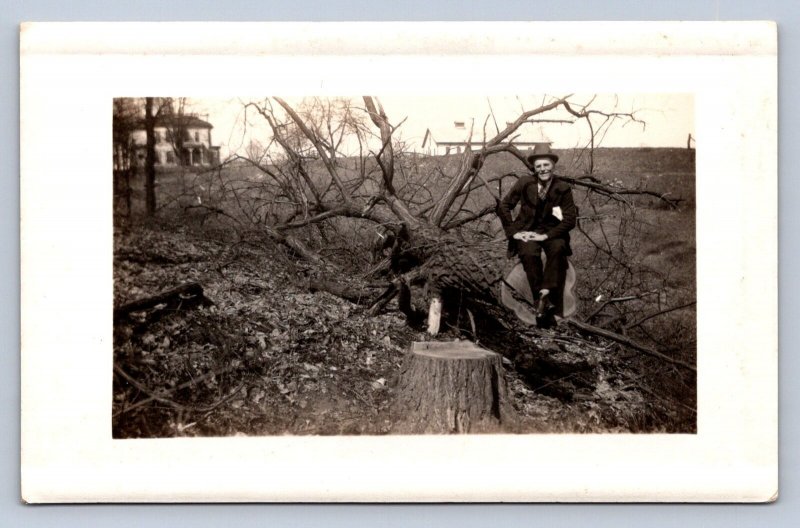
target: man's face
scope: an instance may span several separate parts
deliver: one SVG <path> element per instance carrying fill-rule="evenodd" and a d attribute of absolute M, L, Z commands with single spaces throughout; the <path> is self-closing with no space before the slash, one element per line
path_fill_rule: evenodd
<path fill-rule="evenodd" d="M 552 175 L 554 164 L 550 159 L 546 158 L 542 158 L 534 161 L 534 171 L 541 182 L 548 182 Z"/>

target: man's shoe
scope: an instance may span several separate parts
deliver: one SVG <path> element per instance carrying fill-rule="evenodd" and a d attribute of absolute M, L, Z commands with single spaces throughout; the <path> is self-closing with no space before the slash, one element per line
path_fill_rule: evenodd
<path fill-rule="evenodd" d="M 537 316 L 540 317 L 551 315 L 554 313 L 556 307 L 555 306 L 550 299 L 548 295 L 543 295 L 537 304 L 536 311 Z"/>
<path fill-rule="evenodd" d="M 537 304 L 536 317 L 537 327 L 547 329 L 555 325 L 555 306 L 550 299 L 548 295 L 544 295 Z"/>

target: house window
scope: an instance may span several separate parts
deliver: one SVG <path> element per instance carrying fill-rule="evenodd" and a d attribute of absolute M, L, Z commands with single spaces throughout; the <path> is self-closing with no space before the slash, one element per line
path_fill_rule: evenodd
<path fill-rule="evenodd" d="M 175 156 L 173 151 L 167 151 L 166 154 L 166 162 L 169 164 L 174 164 L 175 162 Z"/>
<path fill-rule="evenodd" d="M 465 122 L 459 121 L 454 121 L 454 127 L 457 129 L 465 129 Z"/>
<path fill-rule="evenodd" d="M 199 142 L 199 133 L 200 132 L 196 131 L 194 133 L 194 140 L 197 142 Z"/>

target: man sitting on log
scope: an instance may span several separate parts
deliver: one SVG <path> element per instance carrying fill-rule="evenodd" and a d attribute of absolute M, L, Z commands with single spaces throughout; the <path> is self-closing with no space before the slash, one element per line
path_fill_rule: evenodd
<path fill-rule="evenodd" d="M 532 292 L 539 326 L 548 327 L 552 325 L 557 307 L 562 305 L 561 296 L 568 266 L 567 258 L 571 254 L 569 231 L 576 226 L 577 209 L 574 203 L 570 185 L 558 178 L 553 172 L 558 159 L 547 144 L 537 144 L 533 153 L 526 159 L 534 174 L 521 177 L 502 200 L 497 210 L 508 238 L 510 252 L 518 254 Z M 521 202 L 518 216 L 512 221 L 511 211 Z M 546 263 L 543 268 L 541 253 L 542 249 L 546 256 Z"/>

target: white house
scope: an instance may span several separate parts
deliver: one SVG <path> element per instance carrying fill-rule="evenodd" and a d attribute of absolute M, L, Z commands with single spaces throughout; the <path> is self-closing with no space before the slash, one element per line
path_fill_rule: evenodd
<path fill-rule="evenodd" d="M 475 126 L 470 140 L 470 124 L 468 119 L 463 121 L 453 121 L 452 126 L 441 126 L 435 129 L 430 128 L 426 129 L 421 148 L 425 153 L 439 155 L 459 154 L 465 151 L 468 146 L 474 150 L 481 148 L 484 144 L 483 131 L 479 126 Z M 512 136 L 514 145 L 520 148 L 532 148 L 541 143 L 549 146 L 553 143 L 546 136 L 541 128 L 535 130 L 525 127 L 517 130 Z M 487 127 L 488 137 L 491 138 L 496 132 L 493 123 L 491 127 Z M 511 123 L 505 122 L 506 126 Z"/>
<path fill-rule="evenodd" d="M 212 146 L 211 131 L 212 125 L 195 115 L 167 115 L 156 118 L 154 130 L 155 142 L 156 164 L 164 166 L 206 166 L 219 164 L 219 146 Z M 146 157 L 146 147 L 147 137 L 143 119 L 131 133 L 131 141 L 133 148 L 135 164 L 143 167 Z"/>

